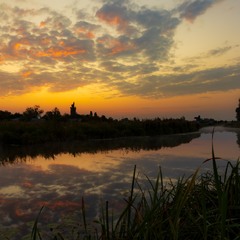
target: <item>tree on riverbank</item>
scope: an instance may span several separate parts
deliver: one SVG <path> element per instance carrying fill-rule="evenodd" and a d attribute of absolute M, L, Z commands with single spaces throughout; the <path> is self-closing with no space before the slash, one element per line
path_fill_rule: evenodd
<path fill-rule="evenodd" d="M 158 118 L 150 120 L 130 120 L 126 119 L 122 120 L 116 120 L 98 117 L 94 119 L 94 117 L 80 121 L 77 119 L 75 120 L 70 118 L 65 120 L 58 120 L 59 116 L 57 111 L 55 111 L 47 114 L 49 119 L 43 119 L 40 121 L 0 121 L 0 143 L 9 144 L 25 145 L 38 143 L 57 142 L 65 142 L 78 140 L 95 139 L 103 139 L 138 136 L 157 136 L 169 134 L 192 132 L 199 130 L 199 125 L 194 121 L 189 121 L 182 119 L 162 119 Z"/>
<path fill-rule="evenodd" d="M 44 111 L 41 108 L 40 110 L 40 106 L 36 105 L 33 107 L 28 107 L 23 113 L 23 119 L 26 120 L 40 119 L 42 114 L 43 114 Z"/>
<path fill-rule="evenodd" d="M 33 107 L 28 107 L 22 114 L 14 115 L 7 111 L 0 112 L 0 143 L 7 144 L 12 144 L 23 145 L 39 143 L 56 142 L 61 142 L 91 139 L 103 139 L 138 136 L 157 136 L 169 134 L 185 133 L 190 132 L 197 131 L 203 124 L 196 121 L 188 121 L 183 117 L 175 119 L 162 119 L 158 117 L 153 119 L 141 119 L 133 118 L 132 120 L 127 118 L 119 119 L 108 118 L 104 116 L 99 116 L 96 112 L 84 115 L 77 114 L 75 104 L 73 103 L 70 109 L 70 114 L 66 114 L 62 115 L 56 106 L 53 110 L 46 112 L 44 116 L 43 111 L 37 104 Z M 212 125 L 212 122 L 208 122 L 203 125 L 205 126 Z M 12 117 L 16 115 L 16 119 Z"/>
<path fill-rule="evenodd" d="M 239 100 L 239 104 L 237 108 L 236 109 L 236 117 L 237 121 L 240 121 L 240 98 Z"/>

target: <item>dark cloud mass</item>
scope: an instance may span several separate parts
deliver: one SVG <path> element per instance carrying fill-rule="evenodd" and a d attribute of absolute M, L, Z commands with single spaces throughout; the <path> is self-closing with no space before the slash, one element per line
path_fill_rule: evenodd
<path fill-rule="evenodd" d="M 196 17 L 203 14 L 206 10 L 214 4 L 223 0 L 188 0 L 183 3 L 183 4 L 179 6 L 178 10 L 180 14 L 181 17 L 186 19 L 190 21 L 194 21 Z"/>
<path fill-rule="evenodd" d="M 7 4 L 0 4 L 0 95 L 7 95 L 21 94 L 30 91 L 32 87 L 48 86 L 50 91 L 66 91 L 99 82 L 108 88 L 118 90 L 120 95 L 127 95 L 131 94 L 148 97 L 159 97 L 168 95 L 185 94 L 210 90 L 216 90 L 221 88 L 217 83 L 222 82 L 222 86 L 227 85 L 228 90 L 240 86 L 235 81 L 235 76 L 239 76 L 239 72 L 233 67 L 218 68 L 199 72 L 184 73 L 188 66 L 179 68 L 175 65 L 175 70 L 180 69 L 176 73 L 165 76 L 162 70 L 161 64 L 171 62 L 171 51 L 175 45 L 174 38 L 175 31 L 184 19 L 192 21 L 221 0 L 204 0 L 194 1 L 186 0 L 179 6 L 171 11 L 132 4 L 129 0 L 123 1 L 102 1 L 102 5 L 94 9 L 92 13 L 86 12 L 82 9 L 73 9 L 74 16 L 65 15 L 48 8 L 25 9 L 20 7 L 11 7 Z M 231 45 L 213 50 L 207 53 L 212 56 L 220 55 L 232 49 Z M 218 71 L 217 79 L 212 75 Z M 234 71 L 234 76 L 228 71 Z"/>

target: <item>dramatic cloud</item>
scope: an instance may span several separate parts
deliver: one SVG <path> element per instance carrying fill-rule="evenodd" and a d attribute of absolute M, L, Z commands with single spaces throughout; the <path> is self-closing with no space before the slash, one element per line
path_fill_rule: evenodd
<path fill-rule="evenodd" d="M 126 6 L 123 6 L 121 1 L 119 1 L 119 3 L 116 2 L 108 4 L 103 5 L 103 7 L 97 11 L 96 16 L 101 20 L 114 27 L 116 27 L 118 31 L 121 31 L 125 32 L 128 27 L 130 23 L 130 13 Z"/>
<path fill-rule="evenodd" d="M 171 95 L 222 89 L 226 84 L 228 89 L 239 87 L 230 72 L 238 66 L 211 69 L 203 71 L 195 70 L 190 73 L 182 73 L 191 69 L 186 66 L 172 66 L 174 62 L 173 50 L 176 46 L 175 39 L 175 33 L 178 26 L 182 23 L 183 19 L 193 21 L 220 0 L 206 0 L 194 1 L 186 0 L 178 7 L 171 10 L 135 5 L 129 0 L 123 1 L 104 1 L 92 8 L 92 12 L 87 12 L 83 9 L 74 9 L 72 15 L 57 12 L 49 8 L 30 8 L 12 7 L 7 4 L 1 4 L 0 9 L 0 79 L 0 95 L 13 95 L 27 92 L 34 88 L 46 87 L 52 92 L 66 91 L 97 83 L 118 91 L 120 95 L 127 95 L 131 94 L 148 97 L 158 97 Z M 219 47 L 208 52 L 208 56 L 219 56 L 229 51 L 235 46 Z M 220 72 L 217 82 L 222 82 L 221 88 L 217 83 L 203 84 L 208 80 L 212 82 L 212 74 L 215 70 Z M 173 71 L 167 72 L 167 64 Z M 234 75 L 238 76 L 238 71 L 234 70 Z M 190 90 L 184 90 L 188 85 Z"/>

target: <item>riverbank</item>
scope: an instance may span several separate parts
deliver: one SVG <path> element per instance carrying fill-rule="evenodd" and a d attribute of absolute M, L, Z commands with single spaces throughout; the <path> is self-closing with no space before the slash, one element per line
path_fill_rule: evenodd
<path fill-rule="evenodd" d="M 159 119 L 159 118 L 151 120 L 131 120 L 125 119 L 121 120 L 105 119 L 98 119 L 96 120 L 92 119 L 91 121 L 75 121 L 71 120 L 65 121 L 48 121 L 44 120 L 30 121 L 0 121 L 0 143 L 11 145 L 25 145 L 40 144 L 52 142 L 68 142 L 77 140 L 100 139 L 119 138 L 123 137 L 142 136 L 154 136 L 190 132 L 194 132 L 199 129 L 199 125 L 194 121 L 188 121 L 184 119 Z"/>

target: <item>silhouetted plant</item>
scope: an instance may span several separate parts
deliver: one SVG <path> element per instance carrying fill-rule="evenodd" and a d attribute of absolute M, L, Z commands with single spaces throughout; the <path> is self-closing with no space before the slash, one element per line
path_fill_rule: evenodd
<path fill-rule="evenodd" d="M 51 111 L 47 111 L 43 117 L 44 119 L 48 120 L 52 120 L 57 121 L 61 120 L 61 114 L 58 108 L 56 107 Z"/>
<path fill-rule="evenodd" d="M 33 107 L 28 107 L 23 113 L 23 119 L 25 120 L 40 119 L 41 116 L 44 111 L 41 108 L 40 110 L 40 106 L 36 105 Z"/>
<path fill-rule="evenodd" d="M 10 120 L 11 118 L 11 112 L 7 111 L 4 111 L 0 110 L 0 121 L 5 120 Z"/>

